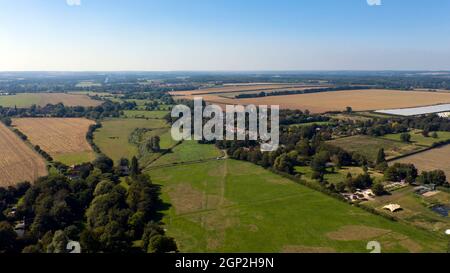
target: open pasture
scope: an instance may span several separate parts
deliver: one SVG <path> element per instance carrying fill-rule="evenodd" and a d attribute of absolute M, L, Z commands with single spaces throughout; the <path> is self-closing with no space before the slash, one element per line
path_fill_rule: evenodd
<path fill-rule="evenodd" d="M 171 204 L 163 219 L 168 235 L 175 238 L 181 252 L 367 252 L 366 247 L 368 241 L 375 240 L 382 244 L 383 252 L 441 252 L 446 250 L 446 241 L 433 233 L 420 230 L 399 222 L 394 222 L 339 201 L 274 174 L 258 166 L 245 162 L 230 160 L 217 160 L 196 164 L 179 165 L 171 167 L 155 169 L 148 172 L 151 176 L 154 183 L 162 185 L 162 197 L 164 201 Z"/>
<path fill-rule="evenodd" d="M 86 139 L 86 135 L 90 125 L 96 124 L 95 122 L 84 118 L 18 118 L 13 120 L 13 125 L 23 133 L 28 136 L 29 141 L 34 145 L 38 145 L 43 150 L 48 153 L 56 160 L 68 165 L 72 165 L 91 161 L 95 158 L 95 154 Z"/>
<path fill-rule="evenodd" d="M 387 139 L 373 137 L 369 136 L 361 135 L 346 137 L 333 140 L 327 142 L 327 143 L 340 147 L 349 152 L 355 152 L 366 157 L 370 161 L 375 163 L 379 149 L 384 148 L 387 159 L 391 159 L 396 157 L 423 149 L 423 147 L 417 146 L 412 144 L 404 143 Z"/>
<path fill-rule="evenodd" d="M 108 119 L 102 122 L 102 128 L 98 129 L 94 134 L 94 142 L 99 146 L 100 150 L 115 161 L 118 161 L 121 157 L 130 159 L 134 156 L 138 156 L 138 147 L 130 142 L 129 138 L 133 131 L 138 128 L 159 129 L 168 127 L 167 123 L 163 120 L 155 119 L 148 119 L 119 118 L 115 119 Z"/>
<path fill-rule="evenodd" d="M 78 94 L 54 93 L 20 93 L 15 95 L 0 96 L 0 106 L 7 107 L 12 107 L 25 108 L 29 107 L 33 105 L 41 106 L 45 106 L 48 104 L 55 104 L 62 103 L 66 106 L 83 106 L 87 107 L 92 106 L 97 106 L 101 104 L 101 101 L 94 100 L 90 98 L 86 95 Z"/>
<path fill-rule="evenodd" d="M 47 175 L 46 161 L 27 145 L 7 127 L 0 123 L 0 149 L 1 153 L 0 160 L 0 187 L 12 186 L 22 181 L 34 182 L 37 178 Z"/>

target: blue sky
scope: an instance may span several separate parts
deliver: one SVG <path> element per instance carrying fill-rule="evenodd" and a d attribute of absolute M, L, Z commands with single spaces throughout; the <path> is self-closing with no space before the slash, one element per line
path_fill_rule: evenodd
<path fill-rule="evenodd" d="M 366 0 L 129 0 L 81 0 L 81 5 L 68 5 L 67 1 L 79 0 L 0 0 L 0 71 L 23 70 L 236 70 L 444 70 L 450 70 L 450 0 L 382 0 L 381 6 L 369 6 Z"/>

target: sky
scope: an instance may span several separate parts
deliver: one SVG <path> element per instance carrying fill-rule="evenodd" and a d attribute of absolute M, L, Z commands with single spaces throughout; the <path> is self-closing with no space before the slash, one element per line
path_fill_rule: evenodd
<path fill-rule="evenodd" d="M 191 71 L 322 70 L 450 70 L 450 1 L 446 0 L 0 0 L 0 71 Z"/>

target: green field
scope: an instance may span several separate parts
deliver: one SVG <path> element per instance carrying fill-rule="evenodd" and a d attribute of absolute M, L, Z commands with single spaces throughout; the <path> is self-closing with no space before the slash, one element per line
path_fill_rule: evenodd
<path fill-rule="evenodd" d="M 216 159 L 223 156 L 222 152 L 216 149 L 214 145 L 201 145 L 196 143 L 198 142 L 191 140 L 193 141 L 185 141 L 181 144 L 174 147 L 170 153 L 168 153 L 155 162 L 150 165 L 150 167 L 154 167 L 171 164 L 178 163 L 182 163 L 203 160 L 207 160 Z"/>
<path fill-rule="evenodd" d="M 95 132 L 94 137 L 94 142 L 99 146 L 100 150 L 115 161 L 116 161 L 123 157 L 130 159 L 134 156 L 138 156 L 138 150 L 137 146 L 129 142 L 129 136 L 136 128 L 145 128 L 154 129 L 168 127 L 168 126 L 164 120 L 150 119 L 149 120 L 143 119 L 135 119 L 127 118 L 125 119 L 109 119 L 102 122 L 102 127 Z"/>
<path fill-rule="evenodd" d="M 54 161 L 55 160 L 64 164 L 68 166 L 76 165 L 78 164 L 90 162 L 94 160 L 95 160 L 95 153 L 91 151 L 92 152 L 87 151 L 87 152 L 70 153 L 59 155 L 54 157 Z"/>
<path fill-rule="evenodd" d="M 395 191 L 388 195 L 380 197 L 372 201 L 363 203 L 380 211 L 382 211 L 383 206 L 392 203 L 399 204 L 402 208 L 402 210 L 395 213 L 394 216 L 399 218 L 413 225 L 428 229 L 431 231 L 437 231 L 443 234 L 450 225 L 450 217 L 444 217 L 431 210 L 431 206 L 438 204 L 450 206 L 450 193 L 442 192 L 437 193 L 429 197 L 416 195 L 412 187 L 407 187 Z"/>
<path fill-rule="evenodd" d="M 328 182 L 332 184 L 336 184 L 340 182 L 345 182 L 348 173 L 355 177 L 361 174 L 364 174 L 364 170 L 360 167 L 344 167 L 340 169 L 331 170 L 331 168 L 326 169 L 328 172 L 324 175 L 324 179 Z M 317 182 L 311 178 L 313 171 L 309 166 L 296 166 L 295 169 L 296 173 L 302 175 L 302 179 L 306 180 L 308 182 Z M 369 173 L 375 181 L 383 181 L 383 174 L 376 172 L 372 170 L 369 170 Z"/>
<path fill-rule="evenodd" d="M 340 147 L 349 152 L 355 152 L 366 157 L 370 162 L 375 162 L 379 149 L 384 148 L 386 155 L 387 159 L 391 159 L 401 155 L 407 154 L 416 151 L 423 149 L 423 147 L 417 146 L 412 144 L 404 143 L 387 139 L 381 138 L 372 137 L 363 135 L 354 136 L 336 139 L 328 142 L 327 143 Z"/>
<path fill-rule="evenodd" d="M 141 118 L 158 119 L 162 119 L 170 112 L 166 111 L 155 111 L 135 110 L 127 110 L 125 111 L 124 112 L 124 116 L 128 118 Z"/>
<path fill-rule="evenodd" d="M 163 219 L 169 236 L 173 236 L 182 252 L 368 252 L 365 247 L 369 241 L 375 240 L 381 243 L 383 252 L 441 252 L 446 250 L 447 241 L 433 233 L 424 231 L 398 222 L 394 222 L 352 206 L 278 176 L 253 164 L 228 159 L 156 169 L 149 172 L 154 183 L 162 185 L 162 199 L 171 205 Z"/>
<path fill-rule="evenodd" d="M 435 133 L 437 133 L 438 137 L 436 138 L 431 137 L 432 133 L 431 131 L 428 138 L 422 135 L 421 131 L 413 131 L 415 132 L 410 132 L 411 138 L 411 143 L 418 145 L 427 146 L 429 147 L 433 145 L 433 143 L 449 140 L 450 138 L 450 132 L 439 131 Z M 397 141 L 401 141 L 400 137 L 401 133 L 397 134 L 388 134 L 383 136 L 382 138 Z"/>
<path fill-rule="evenodd" d="M 12 95 L 4 96 L 0 96 L 0 106 L 7 107 L 12 107 L 17 106 L 18 108 L 22 108 L 29 107 L 34 104 L 35 105 L 39 105 L 41 101 L 41 97 L 39 94 L 23 93 L 21 94 Z"/>
<path fill-rule="evenodd" d="M 311 126 L 313 125 L 322 126 L 330 125 L 332 122 L 324 121 L 326 122 L 311 122 L 305 123 L 295 124 L 289 125 L 293 127 Z"/>

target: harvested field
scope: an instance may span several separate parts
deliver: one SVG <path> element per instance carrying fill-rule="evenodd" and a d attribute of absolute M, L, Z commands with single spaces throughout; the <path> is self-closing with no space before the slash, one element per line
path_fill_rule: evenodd
<path fill-rule="evenodd" d="M 305 94 L 301 94 L 242 99 L 234 99 L 221 97 L 216 94 L 202 95 L 204 100 L 213 103 L 221 105 L 228 104 L 239 104 L 246 105 L 250 104 L 263 105 L 279 105 L 283 109 L 293 109 L 308 110 L 313 113 L 323 113 L 333 111 L 342 111 L 348 106 L 352 107 L 354 111 L 366 111 L 393 108 L 403 108 L 425 106 L 446 103 L 450 103 L 450 93 L 437 93 L 410 91 L 387 90 L 377 89 L 372 89 L 368 90 L 359 90 L 339 91 Z M 180 97 L 189 99 L 193 97 L 188 95 L 187 97 Z"/>
<path fill-rule="evenodd" d="M 17 119 L 13 119 L 13 125 L 26 135 L 33 145 L 38 145 L 45 151 L 56 159 L 61 158 L 63 163 L 70 164 L 82 163 L 94 158 L 94 154 L 91 147 L 87 141 L 86 136 L 89 126 L 95 124 L 93 121 L 82 118 L 19 118 Z M 72 160 L 71 155 L 76 159 Z"/>
<path fill-rule="evenodd" d="M 443 170 L 446 174 L 448 180 L 450 180 L 450 144 L 445 146 L 441 147 L 430 150 L 407 157 L 400 159 L 394 162 L 407 163 L 411 163 L 415 165 L 420 171 L 429 171 L 438 169 Z"/>
<path fill-rule="evenodd" d="M 77 94 L 55 93 L 21 93 L 16 95 L 4 96 L 0 96 L 0 106 L 7 107 L 13 107 L 26 108 L 32 105 L 42 106 L 46 106 L 48 104 L 55 104 L 62 103 L 66 106 L 83 106 L 87 107 L 92 106 L 97 106 L 101 104 L 101 101 L 94 100 L 90 98 L 86 95 Z"/>
<path fill-rule="evenodd" d="M 39 177 L 47 175 L 46 161 L 42 158 L 23 142 L 23 141 L 4 125 L 0 123 L 0 149 L 1 153 L 0 162 L 0 187 L 10 186 L 23 181 L 33 182 Z"/>
<path fill-rule="evenodd" d="M 205 94 L 229 93 L 235 93 L 237 92 L 244 93 L 247 91 L 259 91 L 287 89 L 293 88 L 302 89 L 316 87 L 319 85 L 290 84 L 270 84 L 264 85 L 258 84 L 260 85 L 239 85 L 219 87 L 193 90 L 185 91 L 178 91 L 170 92 L 171 95 L 176 96 L 185 96 Z M 320 87 L 326 87 L 325 85 Z"/>

